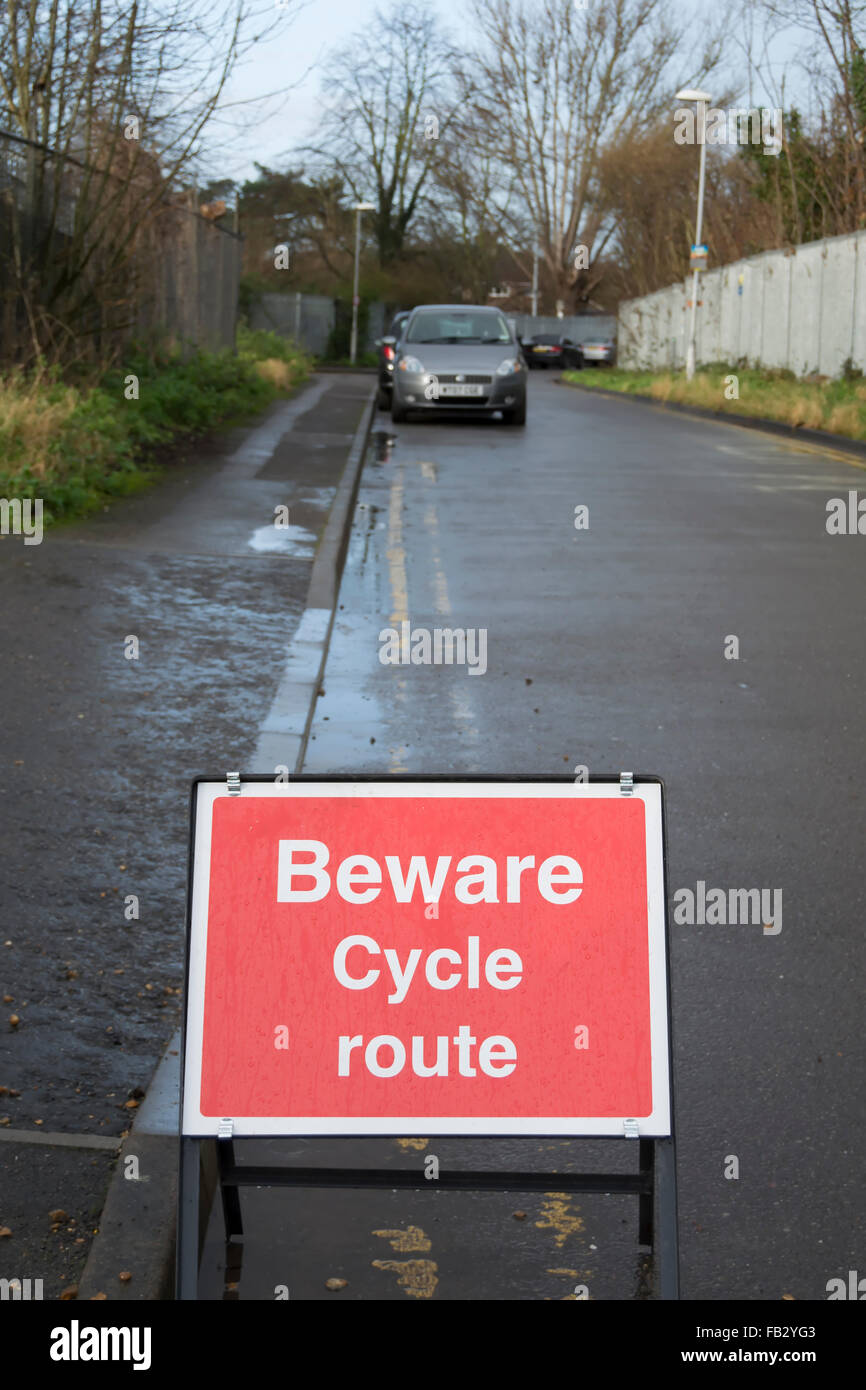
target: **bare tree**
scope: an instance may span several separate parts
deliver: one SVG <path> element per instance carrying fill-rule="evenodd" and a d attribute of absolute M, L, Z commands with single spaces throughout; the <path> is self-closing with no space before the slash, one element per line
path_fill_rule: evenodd
<path fill-rule="evenodd" d="M 613 233 L 598 186 L 599 159 L 604 146 L 648 127 L 676 91 L 673 67 L 682 46 L 682 34 L 670 22 L 665 0 L 585 0 L 582 8 L 572 0 L 473 0 L 481 40 L 464 68 L 477 92 L 465 98 L 474 118 L 475 140 L 513 174 L 513 190 L 504 211 L 517 229 L 528 221 L 540 249 L 547 278 L 559 300 L 588 297 L 594 286 L 592 267 Z M 692 75 L 702 76 L 718 60 L 718 39 L 708 36 L 704 55 L 692 65 Z M 580 244 L 587 248 L 583 258 L 575 255 Z"/>
<path fill-rule="evenodd" d="M 102 0 L 8 0 L 0 41 L 0 141 L 4 207 L 0 210 L 8 253 L 1 269 L 7 303 L 5 348 L 23 305 L 32 356 L 79 348 L 83 336 L 98 340 L 134 318 L 142 292 L 143 259 L 165 241 L 154 230 L 171 208 L 192 203 L 178 195 L 195 175 L 202 134 L 218 107 L 237 60 L 291 12 L 263 7 L 257 17 L 246 0 L 117 0 L 105 5 Z M 265 15 L 268 21 L 253 35 L 253 21 Z"/>
<path fill-rule="evenodd" d="M 503 167 L 493 153 L 474 141 L 471 124 L 458 115 L 439 146 L 427 218 L 424 226 L 425 240 L 432 246 L 444 242 L 453 251 L 452 266 L 461 288 L 469 292 L 475 302 L 484 302 L 494 284 L 503 248 L 511 241 L 520 241 L 513 219 L 506 214 L 514 191 L 515 173 Z M 523 232 L 528 240 L 528 226 Z"/>
<path fill-rule="evenodd" d="M 616 226 L 615 261 L 607 274 L 618 299 L 641 296 L 685 278 L 689 269 L 689 248 L 694 236 L 696 153 L 694 146 L 671 145 L 669 121 L 662 121 L 643 135 L 609 146 L 602 155 L 598 172 L 606 205 Z M 723 264 L 775 246 L 773 210 L 754 196 L 754 178 L 748 162 L 741 153 L 710 146 L 707 150 L 703 237 L 710 246 L 713 264 Z"/>
<path fill-rule="evenodd" d="M 437 152 L 455 116 L 457 97 L 453 85 L 453 51 L 439 38 L 435 16 L 423 0 L 410 0 L 388 12 L 378 11 L 373 22 L 329 58 L 320 139 L 306 150 L 321 167 L 335 171 L 357 201 L 374 201 L 377 209 L 371 219 L 380 267 L 388 266 L 400 257 L 437 159 Z"/>
<path fill-rule="evenodd" d="M 744 46 L 751 81 L 761 84 L 786 113 L 782 157 L 777 163 L 763 162 L 761 195 L 777 209 L 777 242 L 802 240 L 860 229 L 866 226 L 866 2 L 862 0 L 743 0 L 744 30 L 747 36 Z M 808 102 L 805 110 L 786 107 L 786 86 L 792 69 L 799 70 Z M 793 61 L 783 65 L 779 58 L 782 42 L 789 51 L 794 37 L 798 40 Z"/>

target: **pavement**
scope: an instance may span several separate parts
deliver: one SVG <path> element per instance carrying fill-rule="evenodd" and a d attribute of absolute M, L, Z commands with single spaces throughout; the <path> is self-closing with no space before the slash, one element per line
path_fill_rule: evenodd
<path fill-rule="evenodd" d="M 0 1241 L 0 1278 L 42 1278 L 45 1299 L 79 1287 L 79 1296 L 154 1297 L 164 1281 L 151 1239 L 165 1252 L 165 1231 L 154 1231 L 154 1212 L 172 1211 L 175 1161 L 155 1163 L 164 1116 L 146 1100 L 154 1073 L 178 1026 L 183 971 L 189 785 L 201 770 L 249 765 L 306 606 L 313 566 L 373 384 L 372 378 L 345 373 L 314 376 L 293 399 L 272 405 L 253 427 L 180 447 L 159 486 L 116 503 L 88 520 L 51 529 L 37 547 L 10 536 L 0 542 L 0 696 L 4 712 L 0 778 L 0 1225 L 12 1232 Z M 116 1242 L 85 1272 L 109 1193 L 118 1183 L 140 1203 L 135 1224 L 146 1240 Z M 140 1181 L 123 1181 L 120 1145 L 140 1163 Z M 288 507 L 288 526 L 275 526 L 275 509 Z"/>

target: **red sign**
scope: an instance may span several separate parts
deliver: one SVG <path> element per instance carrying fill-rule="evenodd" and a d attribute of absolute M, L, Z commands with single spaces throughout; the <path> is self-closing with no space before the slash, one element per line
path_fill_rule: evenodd
<path fill-rule="evenodd" d="M 641 1133 L 669 1133 L 660 786 L 651 783 L 624 797 L 617 784 L 266 783 L 244 783 L 241 795 L 229 795 L 224 784 L 198 784 L 185 1086 L 185 1133 L 213 1133 L 221 1117 L 235 1120 L 235 1133 L 394 1133 L 416 1125 L 439 1133 L 622 1133 L 625 1119 L 636 1119 Z"/>

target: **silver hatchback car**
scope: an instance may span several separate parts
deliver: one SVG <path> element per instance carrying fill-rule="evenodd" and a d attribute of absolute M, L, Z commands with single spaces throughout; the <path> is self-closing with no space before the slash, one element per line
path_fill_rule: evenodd
<path fill-rule="evenodd" d="M 520 348 L 500 309 L 461 304 L 417 306 L 406 323 L 394 366 L 391 417 L 397 423 L 406 421 L 411 412 L 452 410 L 471 415 L 489 415 L 500 411 L 507 423 L 524 426 L 526 419 L 526 369 Z"/>

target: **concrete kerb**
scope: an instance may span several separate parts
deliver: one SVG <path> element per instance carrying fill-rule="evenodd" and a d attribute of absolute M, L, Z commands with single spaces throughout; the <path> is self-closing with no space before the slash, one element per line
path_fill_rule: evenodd
<path fill-rule="evenodd" d="M 348 542 L 352 516 L 367 440 L 375 413 L 375 393 L 371 393 L 350 449 L 349 454 L 314 561 L 305 610 L 289 647 L 284 673 L 267 718 L 262 726 L 253 760 L 252 772 L 299 772 L 302 768 L 336 612 L 340 580 Z"/>
<path fill-rule="evenodd" d="M 751 417 L 732 412 L 661 400 L 643 393 L 627 392 L 575 382 L 557 382 L 563 385 L 585 392 L 679 412 L 689 417 L 700 419 L 709 419 L 716 423 L 727 424 L 782 436 L 790 442 L 812 444 L 852 456 L 847 460 L 857 467 L 866 467 L 866 442 L 851 439 L 826 431 L 796 426 L 762 417 Z"/>
<path fill-rule="evenodd" d="M 351 366 L 329 365 L 319 363 L 315 365 L 314 369 L 317 374 L 326 373 L 349 373 L 353 375 L 365 375 L 369 376 L 378 375 L 378 368 L 366 366 Z"/>
<path fill-rule="evenodd" d="M 111 1301 L 150 1301 L 171 1298 L 174 1285 L 178 1152 L 181 1033 L 179 1029 L 167 1044 L 127 1139 L 122 1141 L 98 1228 L 79 1285 L 79 1302 L 103 1294 Z M 371 394 L 356 432 L 313 563 L 305 611 L 290 646 L 286 669 L 269 715 L 261 731 L 252 770 L 272 771 L 280 763 L 298 772 L 302 767 L 325 663 L 367 441 L 375 413 L 375 395 Z M 119 1280 L 120 1273 L 132 1274 L 128 1281 Z"/>
<path fill-rule="evenodd" d="M 156 1300 L 172 1296 L 175 1239 L 174 1218 L 177 1195 L 177 1144 L 181 1033 L 177 1029 L 159 1061 L 130 1133 L 121 1145 L 98 1228 L 79 1284 L 78 1301 L 92 1299 L 103 1293 L 110 1300 L 125 1301 Z M 132 1276 L 126 1283 L 118 1277 L 125 1272 Z"/>

